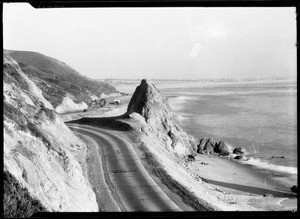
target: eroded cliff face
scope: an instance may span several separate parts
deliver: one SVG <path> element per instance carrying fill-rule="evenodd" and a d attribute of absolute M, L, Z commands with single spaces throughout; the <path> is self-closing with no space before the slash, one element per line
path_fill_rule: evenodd
<path fill-rule="evenodd" d="M 88 105 L 84 102 L 83 101 L 80 103 L 75 103 L 68 95 L 66 96 L 65 96 L 61 104 L 56 107 L 55 110 L 57 112 L 61 114 L 69 112 L 72 112 L 81 111 L 88 108 Z"/>
<path fill-rule="evenodd" d="M 135 115 L 133 114 L 137 113 L 144 117 L 146 122 L 148 125 L 147 129 L 143 129 L 144 132 L 156 132 L 159 137 L 163 139 L 167 144 L 167 149 L 173 152 L 179 156 L 186 156 L 184 155 L 195 153 L 197 148 L 198 140 L 192 136 L 188 134 L 183 130 L 176 124 L 174 119 L 174 115 L 166 99 L 155 86 L 155 85 L 148 81 L 144 79 L 141 83 L 136 89 L 128 105 L 127 114 Z"/>
<path fill-rule="evenodd" d="M 3 54 L 4 58 L 3 69 L 3 77 L 4 87 L 3 92 L 4 118 L 4 170 L 9 172 L 19 181 L 22 186 L 27 188 L 30 194 L 35 197 L 50 211 L 60 211 L 77 212 L 98 211 L 98 208 L 95 195 L 91 188 L 88 179 L 84 176 L 86 145 L 78 138 L 68 128 L 54 110 L 51 104 L 43 97 L 42 92 L 22 71 L 17 63 L 8 54 Z"/>

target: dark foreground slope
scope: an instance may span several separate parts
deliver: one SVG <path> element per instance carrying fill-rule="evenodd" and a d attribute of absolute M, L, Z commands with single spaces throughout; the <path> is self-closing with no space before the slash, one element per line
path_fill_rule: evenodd
<path fill-rule="evenodd" d="M 62 103 L 63 99 L 67 94 L 71 94 L 71 99 L 76 103 L 84 102 L 87 103 L 92 99 L 91 96 L 94 95 L 98 97 L 102 94 L 109 94 L 117 92 L 115 88 L 109 84 L 85 77 L 63 62 L 55 59 L 36 52 L 7 50 L 6 52 L 15 60 L 17 61 L 23 71 L 42 91 L 44 96 L 53 106 L 55 108 Z"/>
<path fill-rule="evenodd" d="M 4 191 L 3 196 L 3 205 L 4 209 L 3 216 L 6 218 L 20 218 L 27 217 L 25 218 L 31 217 L 34 213 L 41 212 L 45 212 L 46 210 L 44 206 L 40 203 L 40 201 L 34 198 L 29 194 L 28 190 L 20 185 L 20 184 L 12 174 L 7 171 L 4 171 L 3 176 Z"/>

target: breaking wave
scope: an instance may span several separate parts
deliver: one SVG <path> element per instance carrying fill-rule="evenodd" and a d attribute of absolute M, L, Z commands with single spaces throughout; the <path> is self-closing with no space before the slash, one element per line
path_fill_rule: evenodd
<path fill-rule="evenodd" d="M 297 174 L 297 167 L 284 166 L 278 165 L 273 164 L 267 161 L 264 161 L 258 158 L 254 158 L 252 157 L 247 160 L 243 160 L 243 163 L 247 164 L 252 165 L 260 169 L 264 169 L 269 170 L 276 172 L 286 173 L 291 174 Z"/>

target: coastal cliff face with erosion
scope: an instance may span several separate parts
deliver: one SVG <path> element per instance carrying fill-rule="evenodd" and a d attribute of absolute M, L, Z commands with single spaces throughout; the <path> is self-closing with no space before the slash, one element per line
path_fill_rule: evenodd
<path fill-rule="evenodd" d="M 95 99 L 99 99 L 106 95 L 119 94 L 114 87 L 106 83 L 86 77 L 82 75 L 74 69 L 61 61 L 36 52 L 5 50 L 5 52 L 11 56 L 19 65 L 23 73 L 40 88 L 45 99 L 51 103 L 57 113 L 64 113 L 80 111 L 87 109 L 90 102 Z"/>
<path fill-rule="evenodd" d="M 133 114 L 138 114 L 142 116 L 148 125 L 143 127 L 142 131 L 146 133 L 150 131 L 157 134 L 159 139 L 163 139 L 166 143 L 167 149 L 175 154 L 176 156 L 181 157 L 190 154 L 194 154 L 197 150 L 197 146 L 200 142 L 192 136 L 188 134 L 174 122 L 174 115 L 166 99 L 161 95 L 160 91 L 156 88 L 154 84 L 144 79 L 141 83 L 136 89 L 129 103 L 127 110 L 127 114 L 135 115 Z"/>
<path fill-rule="evenodd" d="M 27 190 L 29 194 L 25 198 L 32 197 L 38 200 L 47 211 L 64 211 L 75 212 L 98 211 L 97 202 L 86 175 L 85 156 L 87 148 L 85 144 L 77 137 L 72 132 L 63 122 L 57 114 L 50 103 L 43 97 L 42 92 L 22 71 L 19 65 L 8 55 L 4 52 L 3 65 L 3 83 L 4 135 L 4 173 L 16 179 L 17 187 L 21 187 Z M 10 203 L 8 199 L 17 194 L 10 194 L 10 191 L 4 191 L 4 208 L 10 206 L 5 204 Z"/>

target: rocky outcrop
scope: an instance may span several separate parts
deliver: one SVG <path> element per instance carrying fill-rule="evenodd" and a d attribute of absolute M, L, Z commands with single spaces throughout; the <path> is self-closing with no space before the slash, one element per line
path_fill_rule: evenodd
<path fill-rule="evenodd" d="M 213 153 L 214 151 L 215 145 L 215 141 L 214 143 L 213 139 L 209 138 L 206 142 L 205 146 L 204 147 L 204 151 L 208 152 L 209 153 Z"/>
<path fill-rule="evenodd" d="M 245 149 L 241 148 L 242 147 L 238 147 L 233 150 L 233 154 L 241 155 L 245 154 Z"/>
<path fill-rule="evenodd" d="M 294 186 L 291 187 L 291 191 L 295 193 L 298 193 L 298 187 L 294 185 Z"/>
<path fill-rule="evenodd" d="M 143 78 L 140 85 L 136 89 L 128 105 L 127 112 L 131 113 L 135 112 L 143 116 L 148 124 L 152 127 L 156 128 L 160 131 L 167 133 L 171 131 L 174 126 L 174 115 L 169 105 L 166 100 L 161 94 L 159 90 L 151 83 L 144 79 Z"/>
<path fill-rule="evenodd" d="M 95 106 L 98 107 L 96 106 L 103 107 L 106 105 L 106 100 L 104 99 L 92 99 L 94 100 L 90 101 L 88 105 L 89 105 L 89 107 Z"/>
<path fill-rule="evenodd" d="M 51 104 L 43 97 L 42 92 L 22 71 L 17 63 L 8 55 L 4 53 L 3 74 L 3 105 L 4 113 L 3 117 L 4 121 L 4 143 L 3 147 L 4 153 L 4 171 L 11 173 L 22 186 L 26 188 L 31 196 L 39 200 L 44 207 L 49 211 L 64 211 L 75 212 L 98 211 L 98 207 L 95 195 L 91 188 L 88 179 L 84 177 L 84 161 L 87 148 L 83 142 L 75 136 L 71 130 L 66 126 L 54 110 Z"/>
<path fill-rule="evenodd" d="M 223 141 L 217 142 L 216 142 L 211 138 L 208 139 L 202 138 L 197 146 L 197 153 L 202 154 L 211 154 L 216 153 L 214 154 L 224 155 L 226 156 L 230 154 L 230 149 Z"/>
<path fill-rule="evenodd" d="M 219 141 L 221 142 L 215 144 L 214 152 L 218 153 L 219 154 L 228 155 L 230 152 L 230 150 L 228 146 L 222 141 Z"/>
<path fill-rule="evenodd" d="M 228 155 L 230 151 L 229 147 L 222 141 L 216 142 L 211 138 L 207 139 L 203 138 L 199 141 L 192 136 L 183 131 L 174 121 L 174 115 L 167 101 L 161 94 L 159 90 L 150 82 L 144 79 L 141 83 L 136 89 L 129 103 L 127 110 L 127 114 L 130 118 L 130 114 L 137 113 L 145 118 L 145 122 L 148 124 L 152 131 L 157 131 L 163 134 L 162 139 L 166 135 L 171 141 L 171 148 L 179 155 L 187 155 L 193 152 L 201 153 L 210 154 L 216 153 L 222 155 Z"/>
<path fill-rule="evenodd" d="M 202 138 L 197 146 L 197 153 L 199 153 L 199 154 L 203 152 L 201 151 L 203 151 L 206 144 L 206 139 L 204 138 Z"/>
<path fill-rule="evenodd" d="M 214 140 L 210 138 L 208 139 L 202 138 L 197 146 L 197 153 L 206 154 L 210 154 L 214 153 L 215 148 L 215 144 Z"/>
<path fill-rule="evenodd" d="M 243 157 L 243 155 L 238 155 L 234 157 L 234 159 L 241 160 Z"/>
<path fill-rule="evenodd" d="M 127 111 L 127 115 L 130 115 L 134 113 L 137 113 L 144 117 L 145 121 L 148 125 L 148 131 L 155 132 L 163 136 L 161 138 L 166 138 L 171 140 L 171 146 L 169 149 L 173 150 L 173 152 L 180 156 L 184 156 L 191 153 L 196 151 L 198 142 L 197 139 L 183 131 L 174 121 L 174 115 L 166 99 L 161 95 L 160 91 L 156 88 L 154 84 L 144 79 L 141 83 L 136 89 L 128 105 Z"/>
<path fill-rule="evenodd" d="M 195 161 L 195 157 L 194 156 L 189 154 L 190 155 L 185 156 L 185 158 L 186 160 L 192 162 L 190 161 Z"/>

